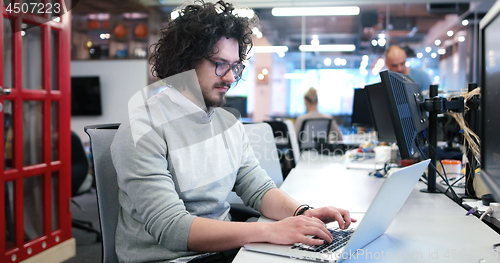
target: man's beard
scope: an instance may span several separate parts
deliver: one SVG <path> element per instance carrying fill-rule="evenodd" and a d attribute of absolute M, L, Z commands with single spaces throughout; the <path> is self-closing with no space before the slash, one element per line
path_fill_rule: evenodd
<path fill-rule="evenodd" d="M 222 93 L 219 97 L 215 99 L 209 98 L 208 94 L 206 94 L 205 89 L 202 88 L 202 93 L 205 104 L 205 105 L 207 108 L 212 107 L 222 107 L 225 103 L 226 102 L 225 93 Z M 213 86 L 211 91 L 215 89 L 215 87 L 227 87 L 228 89 L 229 90 L 231 86 L 230 84 L 222 82 L 223 83 L 218 83 Z"/>

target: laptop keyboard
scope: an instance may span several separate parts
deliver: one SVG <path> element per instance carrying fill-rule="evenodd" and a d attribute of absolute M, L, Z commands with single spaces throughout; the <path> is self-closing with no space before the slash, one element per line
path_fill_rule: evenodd
<path fill-rule="evenodd" d="M 318 246 L 304 245 L 306 244 L 298 243 L 290 247 L 293 249 L 303 250 L 307 251 L 324 253 L 327 252 L 334 252 L 346 245 L 349 240 L 354 232 L 354 229 L 349 229 L 343 230 L 339 228 L 330 229 L 329 230 L 333 237 L 333 242 L 329 244 L 328 243 Z M 319 237 L 312 237 L 317 239 Z"/>

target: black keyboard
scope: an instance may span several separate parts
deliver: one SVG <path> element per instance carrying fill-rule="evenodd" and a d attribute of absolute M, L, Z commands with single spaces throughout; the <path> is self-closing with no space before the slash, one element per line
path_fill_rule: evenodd
<path fill-rule="evenodd" d="M 330 229 L 329 230 L 333 237 L 333 242 L 328 244 L 327 242 L 322 245 L 316 246 L 307 245 L 300 243 L 296 244 L 291 247 L 292 249 L 296 249 L 314 252 L 318 252 L 322 253 L 329 252 L 334 252 L 346 245 L 349 240 L 354 232 L 354 229 L 349 229 L 343 230 L 339 228 Z M 312 237 L 317 239 L 319 237 Z"/>

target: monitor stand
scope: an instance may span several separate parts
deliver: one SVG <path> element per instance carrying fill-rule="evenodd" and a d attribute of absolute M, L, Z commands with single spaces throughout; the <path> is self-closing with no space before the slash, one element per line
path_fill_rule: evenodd
<path fill-rule="evenodd" d="M 436 170 L 437 152 L 436 154 L 437 146 L 437 129 L 438 121 L 437 114 L 452 110 L 455 112 L 464 112 L 464 97 L 456 97 L 449 101 L 438 96 L 438 85 L 431 85 L 429 92 L 430 96 L 421 105 L 422 109 L 429 112 L 428 143 L 428 152 L 431 166 L 428 170 L 427 178 L 427 188 L 421 190 L 421 192 L 432 193 L 441 193 L 436 186 Z"/>

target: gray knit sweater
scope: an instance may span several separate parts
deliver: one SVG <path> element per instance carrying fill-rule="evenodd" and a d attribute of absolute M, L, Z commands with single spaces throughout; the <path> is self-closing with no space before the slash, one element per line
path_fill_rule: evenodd
<path fill-rule="evenodd" d="M 259 211 L 263 195 L 275 185 L 260 166 L 249 144 L 249 140 L 241 123 L 230 113 L 220 108 L 210 109 L 208 114 L 185 97 L 175 88 L 168 88 L 147 101 L 147 105 L 129 111 L 129 118 L 120 125 L 111 147 L 112 159 L 118 175 L 120 211 L 116 233 L 116 249 L 120 262 L 159 262 L 196 254 L 187 250 L 187 240 L 192 220 L 197 216 L 226 221 L 230 220 L 229 212 L 230 206 L 226 199 L 230 191 L 235 191 L 242 199 L 245 204 Z"/>

